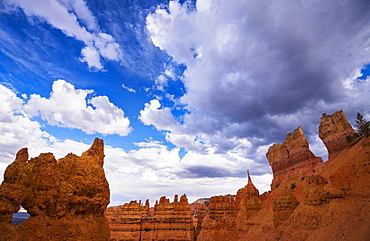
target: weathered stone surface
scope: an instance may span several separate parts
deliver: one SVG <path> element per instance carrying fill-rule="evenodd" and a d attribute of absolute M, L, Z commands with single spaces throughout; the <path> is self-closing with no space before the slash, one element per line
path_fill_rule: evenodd
<path fill-rule="evenodd" d="M 132 201 L 121 206 L 115 207 L 110 207 L 107 209 L 105 214 L 108 221 L 111 235 L 111 240 L 141 240 L 142 222 L 142 218 L 149 215 L 149 200 L 147 200 L 144 206 L 140 203 L 142 202 Z"/>
<path fill-rule="evenodd" d="M 311 151 L 307 140 L 301 127 L 299 127 L 293 132 L 288 134 L 284 142 L 280 144 L 275 144 L 268 149 L 266 156 L 271 167 L 273 172 L 274 178 L 271 185 L 272 190 L 278 186 L 283 180 L 290 179 L 299 176 L 301 176 L 307 172 L 312 171 L 317 164 L 322 162 L 322 158 L 315 156 Z"/>
<path fill-rule="evenodd" d="M 328 151 L 329 155 L 329 159 L 333 159 L 338 153 L 348 146 L 353 145 L 346 142 L 346 136 L 353 135 L 355 131 L 347 120 L 346 116 L 342 110 L 336 112 L 331 115 L 324 114 L 321 118 L 321 122 L 319 128 L 319 136 L 324 143 Z"/>
<path fill-rule="evenodd" d="M 178 195 L 174 195 L 174 202 L 172 202 L 164 196 L 160 198 L 159 203 L 157 202 L 154 207 L 153 214 L 149 210 L 149 201 L 147 200 L 146 205 L 142 206 L 140 202 L 133 201 L 122 206 L 108 208 L 106 212 L 106 216 L 108 220 L 111 232 L 111 241 L 120 240 L 162 240 L 185 241 L 191 241 L 195 239 L 195 227 L 193 223 L 193 218 L 191 214 L 190 207 L 186 196 L 184 193 L 178 200 Z"/>
<path fill-rule="evenodd" d="M 211 197 L 209 205 L 209 210 L 202 222 L 200 232 L 196 240 L 213 240 L 217 241 L 226 240 L 237 240 L 236 218 L 237 212 L 237 207 L 236 200 L 235 196 L 215 196 Z"/>
<path fill-rule="evenodd" d="M 279 198 L 277 199 L 272 199 L 273 203 L 274 219 L 273 221 L 275 226 L 278 226 L 283 222 L 288 219 L 291 214 L 298 205 L 299 203 L 293 192 L 291 189 L 292 188 L 284 187 L 280 193 Z"/>
<path fill-rule="evenodd" d="M 211 197 L 210 201 L 209 210 L 201 225 L 200 233 L 196 240 L 243 240 L 244 235 L 247 233 L 251 225 L 255 224 L 249 220 L 250 217 L 257 214 L 257 213 L 262 207 L 260 199 L 259 192 L 253 184 L 248 169 L 248 182 L 246 186 L 238 190 L 237 195 L 235 196 L 227 195 L 229 196 L 217 196 Z"/>
<path fill-rule="evenodd" d="M 109 187 L 103 170 L 104 148 L 103 141 L 96 138 L 91 148 L 80 157 L 73 154 L 69 154 L 57 162 L 52 153 L 44 153 L 34 158 L 28 159 L 27 148 L 21 149 L 17 154 L 15 161 L 6 169 L 3 182 L 0 187 L 0 237 L 5 240 L 109 240 L 109 227 L 104 212 L 109 202 Z M 17 227 L 11 224 L 12 214 L 18 211 L 20 206 L 24 207 L 31 216 Z"/>

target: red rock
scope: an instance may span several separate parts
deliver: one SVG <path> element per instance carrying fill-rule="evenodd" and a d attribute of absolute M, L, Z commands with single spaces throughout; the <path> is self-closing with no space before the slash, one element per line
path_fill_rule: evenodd
<path fill-rule="evenodd" d="M 354 144 L 348 145 L 339 151 L 335 148 L 340 145 L 344 135 L 338 139 L 331 137 L 333 133 L 324 137 L 330 142 L 329 148 L 333 147 L 329 161 L 323 163 L 321 159 L 314 156 L 310 150 L 302 129 L 298 129 L 289 134 L 283 144 L 276 144 L 269 149 L 267 156 L 274 173 L 274 183 L 272 191 L 261 195 L 253 184 L 248 172 L 248 184 L 239 190 L 236 195 L 216 196 L 209 198 L 209 206 L 192 204 L 192 213 L 196 219 L 190 226 L 189 211 L 186 198 L 176 198 L 172 204 L 166 197 L 162 197 L 156 204 L 152 215 L 143 214 L 140 240 L 191 240 L 204 241 L 269 240 L 345 240 L 368 241 L 370 236 L 370 138 L 363 138 Z M 185 236 L 194 225 L 196 229 L 195 235 Z M 117 213 L 108 208 L 107 217 L 112 217 Z M 133 233 L 138 231 L 132 227 Z M 133 239 L 116 239 L 118 240 L 133 240 Z M 185 204 L 176 206 L 182 202 Z"/>
<path fill-rule="evenodd" d="M 348 146 L 353 145 L 348 143 L 347 144 L 346 136 L 353 135 L 355 132 L 352 127 L 347 120 L 346 116 L 342 110 L 336 112 L 331 115 L 324 114 L 321 118 L 321 122 L 319 128 L 319 136 L 324 143 L 329 153 L 329 159 L 333 159 L 341 151 Z"/>
<path fill-rule="evenodd" d="M 291 179 L 296 177 L 301 176 L 308 172 L 313 170 L 318 163 L 322 163 L 322 158 L 316 156 L 310 151 L 308 142 L 301 127 L 299 127 L 293 132 L 288 134 L 285 140 L 282 144 L 275 144 L 268 149 L 266 156 L 271 167 L 273 172 L 274 178 L 271 185 L 272 190 L 278 186 L 284 179 Z"/>
<path fill-rule="evenodd" d="M 194 240 L 195 234 L 195 227 L 193 223 L 193 218 L 191 214 L 190 207 L 186 196 L 184 193 L 178 201 L 178 195 L 175 195 L 174 200 L 172 203 L 164 196 L 160 198 L 159 203 L 157 201 L 152 214 L 149 210 L 149 204 L 148 199 L 145 206 L 142 206 L 141 203 L 134 201 L 119 207 L 111 207 L 107 209 L 106 214 L 109 224 L 111 232 L 111 240 L 157 240 L 190 241 Z"/>
<path fill-rule="evenodd" d="M 96 138 L 91 148 L 80 157 L 73 154 L 69 154 L 57 162 L 52 153 L 44 153 L 29 160 L 26 148 L 20 150 L 17 154 L 15 161 L 6 169 L 3 182 L 0 187 L 0 236 L 5 240 L 105 240 L 109 240 L 109 227 L 104 212 L 109 202 L 109 187 L 103 170 L 104 146 L 103 141 Z M 17 226 L 11 225 L 12 214 L 19 210 L 20 205 L 25 208 L 30 215 L 28 219 Z"/>

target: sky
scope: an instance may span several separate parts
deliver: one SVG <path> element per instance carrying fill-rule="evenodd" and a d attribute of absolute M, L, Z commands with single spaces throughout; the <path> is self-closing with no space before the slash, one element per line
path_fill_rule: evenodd
<path fill-rule="evenodd" d="M 312 151 L 326 161 L 327 152 L 317 133 L 322 113 L 330 114 L 343 109 L 352 125 L 358 111 L 370 120 L 370 2 L 366 0 L 266 0 L 260 1 L 246 0 L 234 1 L 212 0 L 185 1 L 153 0 L 149 1 L 129 0 L 0 0 L 0 128 L 0 182 L 6 166 L 13 161 L 18 150 L 27 146 L 31 157 L 51 151 L 58 159 L 71 152 L 79 155 L 90 147 L 95 137 L 102 138 L 105 143 L 105 171 L 111 190 L 111 205 L 119 205 L 129 201 L 150 199 L 152 204 L 164 194 L 171 198 L 176 194 L 187 194 L 190 202 L 200 198 L 218 195 L 234 194 L 247 183 L 247 169 L 251 170 L 252 180 L 261 193 L 270 189 L 272 172 L 265 155 L 271 144 L 283 142 L 287 134 L 302 126 Z"/>

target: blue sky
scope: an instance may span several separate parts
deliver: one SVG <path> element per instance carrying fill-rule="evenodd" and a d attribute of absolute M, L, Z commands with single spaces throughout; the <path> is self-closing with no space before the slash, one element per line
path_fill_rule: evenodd
<path fill-rule="evenodd" d="M 187 193 L 191 202 L 197 198 L 223 194 L 233 194 L 246 183 L 246 169 L 251 170 L 253 180 L 260 192 L 267 191 L 272 177 L 265 155 L 269 146 L 283 141 L 287 133 L 302 125 L 313 153 L 326 159 L 327 153 L 317 134 L 321 114 L 343 109 L 352 124 L 358 111 L 370 120 L 369 92 L 370 36 L 370 4 L 367 0 L 317 1 L 276 0 L 272 1 L 238 1 L 231 3 L 219 0 L 179 1 L 57 0 L 0 0 L 0 99 L 3 104 L 0 110 L 0 169 L 1 175 L 20 147 L 28 147 L 31 157 L 43 152 L 53 152 L 58 159 L 70 152 L 80 154 L 89 147 L 95 137 L 104 139 L 106 146 L 105 170 L 111 189 L 111 206 L 134 200 L 144 200 L 148 198 L 153 202 L 161 196 Z"/>

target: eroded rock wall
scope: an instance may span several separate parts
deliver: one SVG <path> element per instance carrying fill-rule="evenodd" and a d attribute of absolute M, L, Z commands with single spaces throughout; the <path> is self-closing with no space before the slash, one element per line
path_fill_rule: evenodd
<path fill-rule="evenodd" d="M 71 154 L 57 161 L 52 153 L 44 153 L 34 158 L 29 159 L 27 148 L 21 149 L 17 154 L 15 161 L 9 165 L 4 174 L 4 180 L 0 187 L 0 234 L 1 240 L 28 240 L 109 240 L 110 235 L 108 223 L 104 215 L 104 211 L 109 203 L 109 186 L 103 170 L 104 154 L 104 145 L 102 140 L 96 138 L 90 149 L 83 153 L 81 157 Z M 31 216 L 17 227 L 11 224 L 12 214 L 18 211 L 21 205 Z"/>

